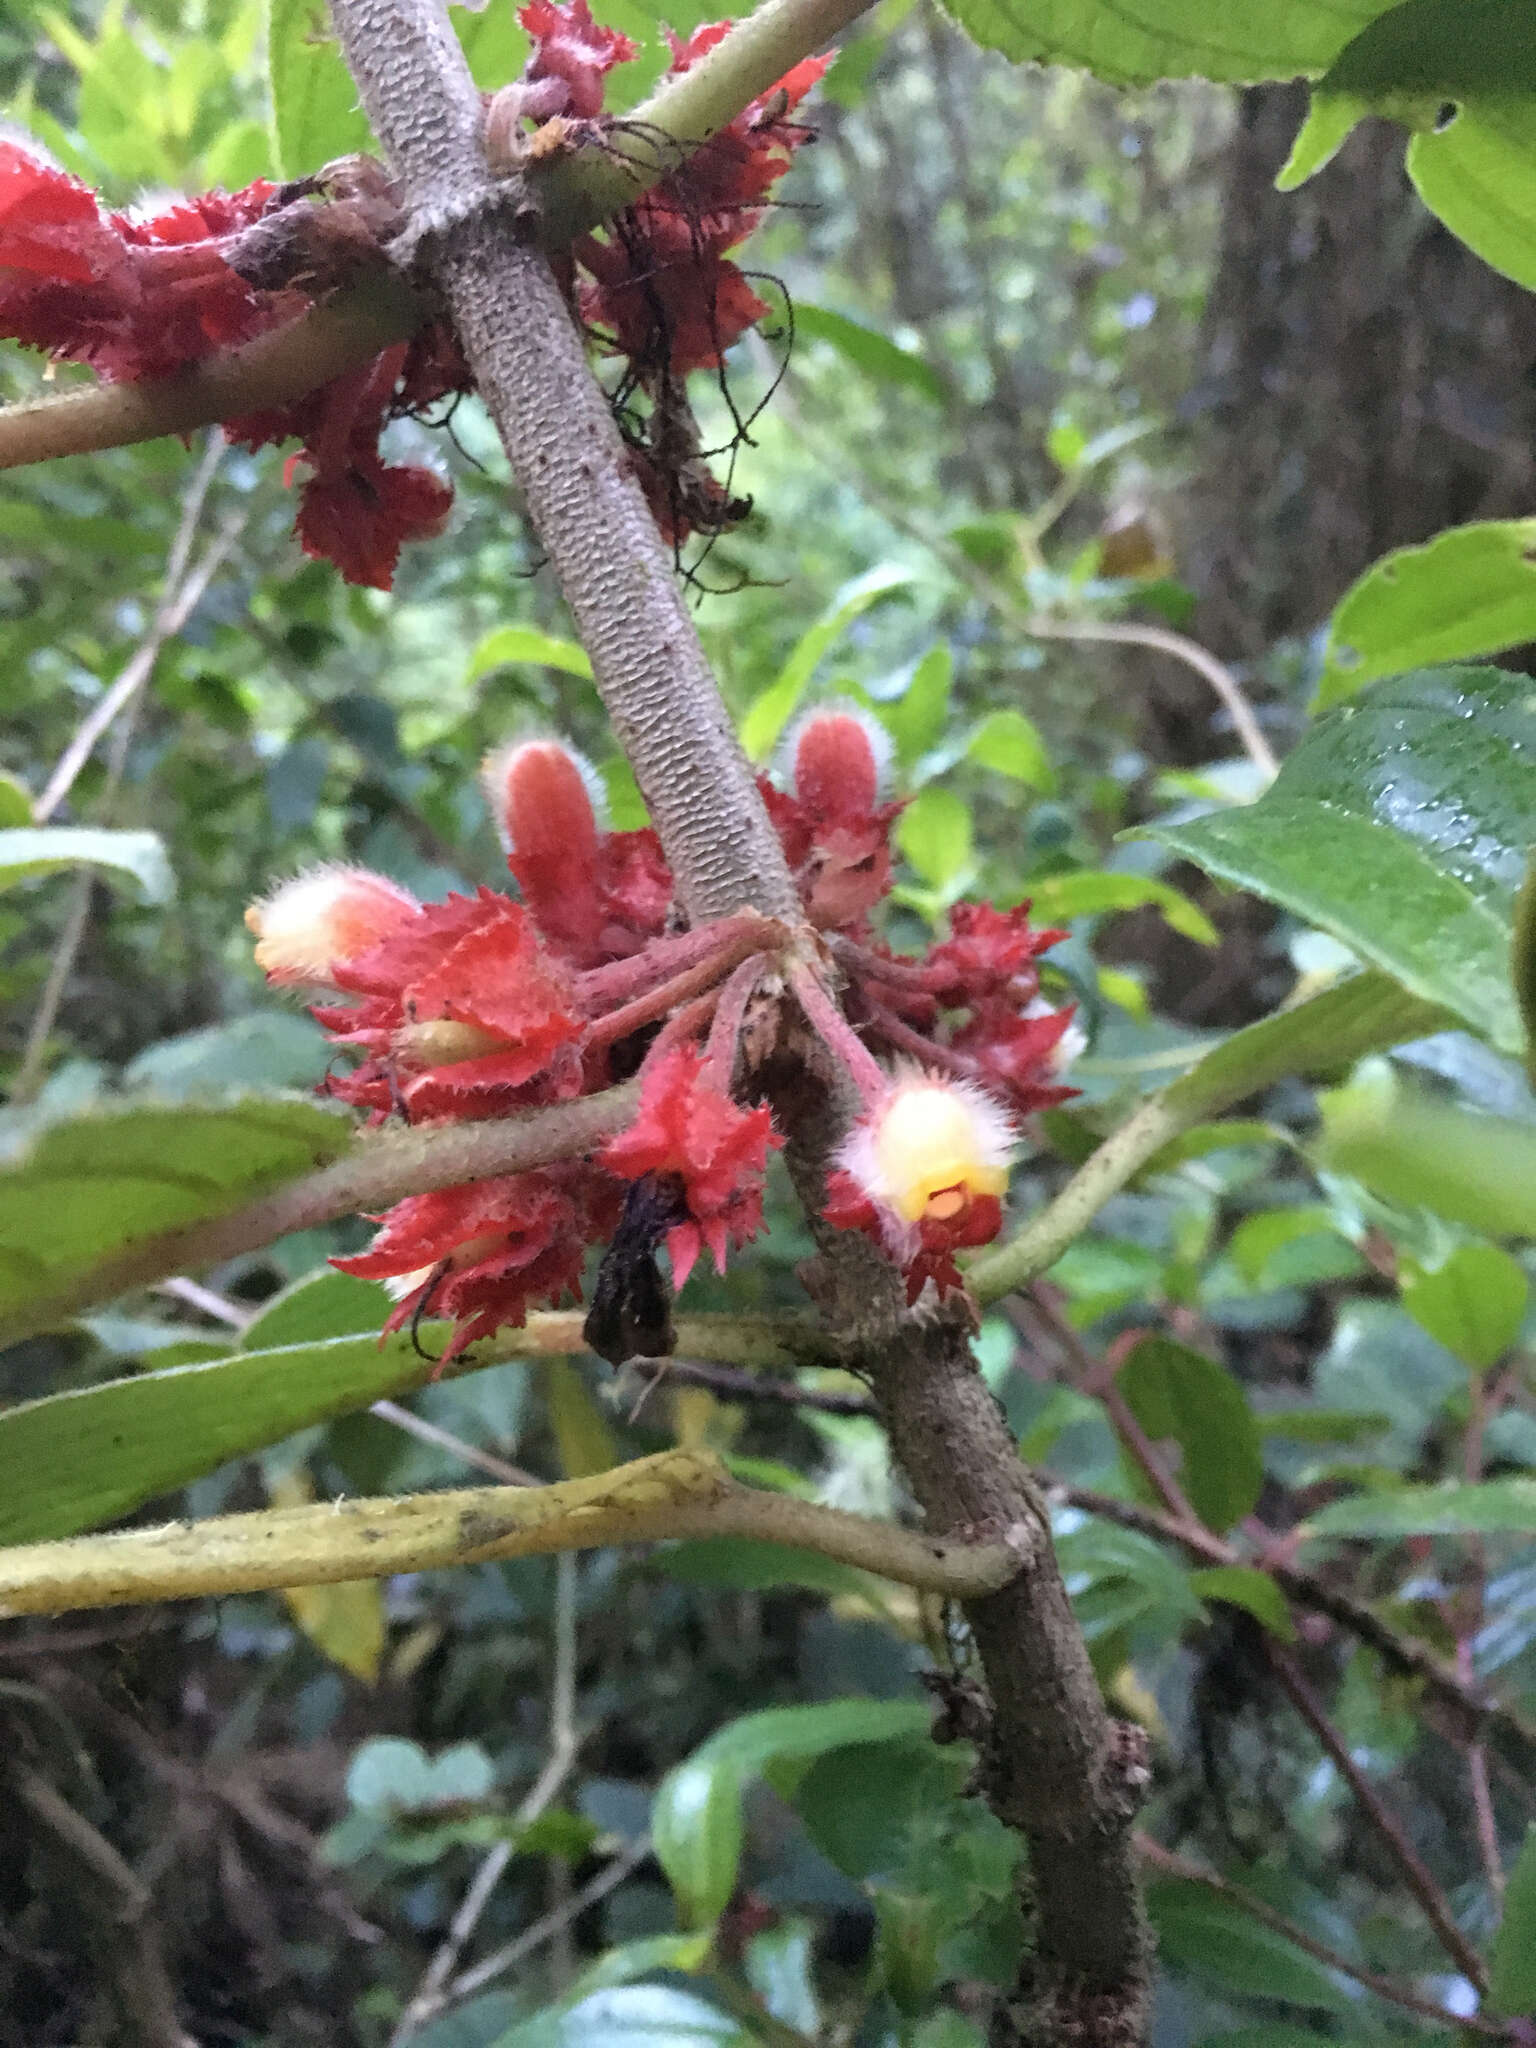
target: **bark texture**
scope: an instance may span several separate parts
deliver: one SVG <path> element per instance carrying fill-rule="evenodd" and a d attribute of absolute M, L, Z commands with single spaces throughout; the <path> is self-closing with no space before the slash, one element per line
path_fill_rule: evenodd
<path fill-rule="evenodd" d="M 1467 520 L 1527 515 L 1536 499 L 1536 299 L 1489 268 L 1427 213 L 1405 177 L 1401 128 L 1373 120 L 1356 131 L 1334 163 L 1296 193 L 1278 193 L 1272 184 L 1306 108 L 1304 86 L 1257 87 L 1244 94 L 1227 155 L 1221 248 L 1205 321 L 1201 370 L 1186 405 L 1205 436 L 1194 510 L 1192 578 L 1201 594 L 1200 637 L 1227 656 L 1253 655 L 1283 634 L 1311 631 L 1355 577 L 1381 554 Z"/>
<path fill-rule="evenodd" d="M 615 728 L 671 861 L 683 909 L 694 925 L 749 904 L 769 915 L 798 917 L 798 903 L 785 863 L 683 604 L 672 567 L 553 274 L 532 240 L 534 221 L 518 179 L 493 179 L 485 164 L 481 101 L 444 11 L 425 0 L 340 0 L 334 18 L 366 109 L 405 191 L 419 258 L 446 301 L 481 393 L 496 423 L 532 522 L 555 569 Z"/>

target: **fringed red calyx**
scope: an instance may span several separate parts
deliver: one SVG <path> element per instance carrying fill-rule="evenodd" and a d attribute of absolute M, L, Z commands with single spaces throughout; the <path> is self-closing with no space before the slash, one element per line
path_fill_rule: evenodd
<path fill-rule="evenodd" d="M 348 158 L 286 188 L 259 179 L 237 193 L 207 192 L 144 218 L 107 210 L 84 183 L 8 140 L 0 140 L 0 335 L 89 366 L 106 382 L 159 379 L 286 324 L 383 251 L 403 224 L 386 174 L 369 158 Z M 725 352 L 769 310 L 728 254 L 750 234 L 807 130 L 788 118 L 831 59 L 802 62 L 598 234 L 584 236 L 556 266 L 599 348 L 628 359 L 614 407 L 662 534 L 676 546 L 693 530 L 717 532 L 744 516 L 749 501 L 735 498 L 707 471 L 681 381 L 691 370 L 718 367 Z M 431 468 L 386 461 L 379 438 L 391 420 L 418 418 L 472 387 L 455 334 L 441 321 L 290 404 L 223 421 L 228 438 L 253 450 L 296 439 L 284 480 L 300 489 L 295 530 L 305 554 L 332 562 L 349 583 L 390 589 L 403 546 L 442 532 L 453 491 Z M 530 0 L 518 15 L 533 44 L 521 81 L 506 90 L 514 132 L 530 161 L 545 150 L 540 135 L 602 146 L 617 124 L 602 108 L 606 73 L 640 54 L 628 37 L 594 22 L 586 0 Z M 730 28 L 724 21 L 672 40 L 673 74 L 686 70 Z M 637 392 L 651 409 L 637 418 Z"/>
<path fill-rule="evenodd" d="M 593 797 L 597 778 L 572 750 L 553 740 L 533 739 L 490 757 L 483 778 L 521 899 L 489 888 L 429 905 L 365 869 L 325 867 L 277 887 L 247 913 L 260 963 L 276 985 L 310 984 L 324 994 L 313 1014 L 357 1064 L 321 1085 L 378 1123 L 467 1123 L 573 1099 L 638 1074 L 640 1102 L 632 1123 L 589 1157 L 400 1201 L 387 1213 L 369 1250 L 338 1265 L 387 1284 L 398 1299 L 389 1328 L 440 1317 L 454 1324 L 446 1356 L 581 1292 L 585 1249 L 602 1244 L 647 1261 L 664 1244 L 680 1287 L 706 1250 L 718 1269 L 761 1229 L 766 1158 L 781 1141 L 743 1066 L 750 1018 L 791 991 L 809 1024 L 853 1073 L 866 1107 L 838 1153 L 825 1213 L 831 1223 L 868 1233 L 905 1271 L 909 1301 L 962 1286 L 956 1253 L 994 1238 L 1022 1119 L 1070 1095 L 1058 1072 L 1074 1048 L 1072 1011 L 1043 1004 L 1037 959 L 1061 934 L 1029 927 L 1026 907 L 957 906 L 947 936 L 921 957 L 895 956 L 869 939 L 869 916 L 891 881 L 890 832 L 900 805 L 882 798 L 879 747 L 861 716 L 836 708 L 811 716 L 792 739 L 789 789 L 763 785 L 814 939 L 748 909 L 691 931 L 670 928 L 671 878 L 653 833 L 606 831 Z M 841 1009 L 810 962 L 818 945 L 844 979 Z"/>

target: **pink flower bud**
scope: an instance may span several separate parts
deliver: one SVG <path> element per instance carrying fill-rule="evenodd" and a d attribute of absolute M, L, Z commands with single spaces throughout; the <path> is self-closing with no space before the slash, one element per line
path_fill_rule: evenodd
<path fill-rule="evenodd" d="M 246 909 L 244 924 L 257 937 L 254 958 L 273 984 L 329 984 L 334 968 L 357 959 L 420 913 L 421 906 L 410 892 L 380 875 L 364 869 L 334 864 L 312 869 L 281 885 Z"/>
<path fill-rule="evenodd" d="M 845 821 L 868 818 L 876 809 L 890 748 L 888 737 L 878 722 L 851 706 L 842 705 L 814 712 L 799 726 L 792 741 L 794 793 L 810 814 L 823 821 Z"/>
<path fill-rule="evenodd" d="M 516 855 L 556 859 L 575 867 L 590 866 L 597 846 L 599 827 L 595 801 L 601 789 L 594 769 L 573 750 L 556 741 L 538 740 L 515 743 L 488 756 L 482 766 L 482 783 L 505 847 Z"/>

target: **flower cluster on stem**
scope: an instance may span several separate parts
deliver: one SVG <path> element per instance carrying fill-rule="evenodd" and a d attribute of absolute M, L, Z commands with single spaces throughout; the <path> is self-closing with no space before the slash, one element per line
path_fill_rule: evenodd
<path fill-rule="evenodd" d="M 247 912 L 258 961 L 274 984 L 319 989 L 314 1015 L 356 1063 L 322 1085 L 378 1122 L 478 1120 L 569 1100 L 639 1074 L 636 1120 L 593 1156 L 401 1200 L 383 1218 L 371 1248 L 340 1266 L 386 1283 L 396 1298 L 391 1329 L 431 1314 L 454 1322 L 448 1357 L 540 1304 L 581 1296 L 585 1249 L 626 1236 L 630 1256 L 666 1248 L 679 1287 L 706 1251 L 718 1269 L 761 1228 L 766 1157 L 779 1142 L 768 1107 L 754 1100 L 750 1020 L 788 1000 L 856 1079 L 865 1111 L 840 1151 L 828 1195 L 828 1220 L 872 1235 L 906 1271 L 910 1299 L 963 1284 L 955 1253 L 995 1236 L 1021 1120 L 1071 1093 L 1057 1078 L 1072 1012 L 1042 1005 L 1036 960 L 1059 934 L 1031 929 L 1026 911 L 970 906 L 952 912 L 950 933 L 920 958 L 897 956 L 874 940 L 868 922 L 891 883 L 890 831 L 901 805 L 881 800 L 878 751 L 862 715 L 834 708 L 809 718 L 793 741 L 789 788 L 760 784 L 796 879 L 805 919 L 798 929 L 745 909 L 689 932 L 673 928 L 671 876 L 653 832 L 604 830 L 586 764 L 555 740 L 530 739 L 490 758 L 483 774 L 519 897 L 486 887 L 430 905 L 367 870 L 326 866 L 279 886 Z"/>
<path fill-rule="evenodd" d="M 371 158 L 347 158 L 282 188 L 260 179 L 233 194 L 212 191 L 142 215 L 107 210 L 94 192 L 32 148 L 0 139 L 0 335 L 89 367 L 110 383 L 159 379 L 286 324 L 361 270 L 382 265 L 403 224 L 387 174 Z M 806 130 L 787 118 L 831 60 L 808 59 L 693 152 L 599 234 L 586 234 L 555 266 L 596 347 L 626 360 L 614 403 L 642 483 L 666 537 L 680 543 L 692 529 L 718 530 L 746 509 L 709 475 L 682 383 L 689 370 L 718 367 L 723 353 L 769 310 L 727 254 L 751 232 Z M 392 420 L 421 419 L 471 386 L 469 372 L 453 330 L 441 319 L 292 403 L 224 420 L 226 436 L 251 450 L 297 440 L 284 481 L 300 483 L 295 532 L 306 554 L 331 561 L 349 582 L 390 589 L 403 545 L 440 533 L 451 509 L 452 488 L 430 467 L 385 460 L 379 438 Z M 628 38 L 593 22 L 586 0 L 530 0 L 518 15 L 533 44 L 523 78 L 488 103 L 488 135 L 509 129 L 514 155 L 602 143 L 615 121 L 601 109 L 605 73 L 639 54 Z M 673 74 L 685 71 L 731 27 L 720 21 L 672 43 Z"/>

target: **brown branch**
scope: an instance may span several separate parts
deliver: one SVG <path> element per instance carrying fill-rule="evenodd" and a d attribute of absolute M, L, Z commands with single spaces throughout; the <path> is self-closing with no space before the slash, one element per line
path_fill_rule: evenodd
<path fill-rule="evenodd" d="M 406 1196 L 527 1170 L 589 1151 L 628 1123 L 638 1099 L 638 1084 L 632 1083 L 599 1094 L 486 1123 L 442 1125 L 360 1139 L 343 1159 L 231 1211 L 139 1239 L 46 1295 L 35 1296 L 4 1327 L 6 1343 L 55 1328 L 89 1306 L 192 1269 L 204 1268 L 265 1246 L 286 1235 L 346 1216 L 381 1209 Z"/>
<path fill-rule="evenodd" d="M 8 1773 L 18 1804 L 28 1812 L 40 1834 L 81 1873 L 80 1899 L 88 1908 L 100 1940 L 100 1959 L 112 1978 L 112 1991 L 124 2042 L 139 2048 L 198 2048 L 179 2022 L 174 1990 L 152 1917 L 152 1899 L 147 1887 L 106 1838 L 37 1771 L 17 1761 Z"/>
<path fill-rule="evenodd" d="M 1484 1960 L 1457 1925 L 1447 1900 L 1399 1820 L 1357 1762 L 1291 1654 L 1269 1639 L 1265 1646 L 1278 1682 L 1345 1781 L 1363 1813 L 1387 1849 L 1436 1934 L 1443 1948 L 1480 1994 L 1486 1994 L 1487 1980 Z"/>
<path fill-rule="evenodd" d="M 1168 1849 L 1140 1831 L 1135 1844 L 1145 1864 L 1162 1874 L 1200 1885 L 1233 1904 L 1313 1958 L 1399 2008 L 1435 2021 L 1450 2031 L 1465 2030 L 1495 2039 L 1516 2040 L 1523 2038 L 1511 2024 L 1477 2015 L 1460 2016 L 1359 1964 L 1324 1943 L 1254 1893 Z"/>

